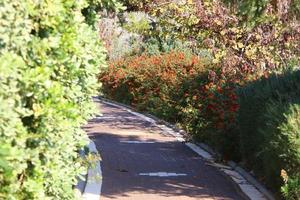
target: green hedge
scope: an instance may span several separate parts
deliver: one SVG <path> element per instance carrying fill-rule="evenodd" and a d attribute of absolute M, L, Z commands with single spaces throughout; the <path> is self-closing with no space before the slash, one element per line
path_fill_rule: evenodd
<path fill-rule="evenodd" d="M 300 161 L 300 71 L 290 72 L 281 75 L 274 75 L 268 78 L 257 81 L 241 89 L 240 94 L 239 125 L 240 131 L 241 152 L 243 160 L 250 169 L 254 170 L 257 175 L 270 186 L 278 191 L 280 187 L 284 184 L 284 176 L 282 177 L 282 172 L 286 173 L 290 180 L 286 181 L 286 185 L 282 189 L 287 199 L 299 199 L 300 187 L 299 181 Z M 298 185 L 295 186 L 296 182 L 292 180 L 298 180 Z"/>
<path fill-rule="evenodd" d="M 77 152 L 86 144 L 86 135 L 80 128 L 92 114 L 93 105 L 90 97 L 97 91 L 97 80 L 95 76 L 99 70 L 99 66 L 103 67 L 105 63 L 105 52 L 94 28 L 86 23 L 81 11 L 90 4 L 84 0 L 31 1 L 31 0 L 16 1 L 0 0 L 0 119 L 0 199 L 13 200 L 18 199 L 75 199 L 73 187 L 76 183 L 76 178 L 82 171 L 83 167 Z"/>

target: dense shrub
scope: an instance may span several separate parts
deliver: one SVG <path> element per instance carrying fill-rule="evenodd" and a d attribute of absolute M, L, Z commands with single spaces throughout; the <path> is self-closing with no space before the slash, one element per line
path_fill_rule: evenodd
<path fill-rule="evenodd" d="M 176 105 L 181 99 L 185 92 L 183 86 L 185 82 L 198 78 L 199 75 L 202 75 L 203 70 L 205 69 L 198 58 L 194 56 L 190 56 L 183 53 L 171 52 L 160 55 L 152 56 L 143 55 L 117 61 L 111 63 L 108 69 L 100 75 L 100 80 L 103 84 L 103 92 L 108 96 L 116 100 L 136 106 L 142 110 L 147 110 L 161 117 L 171 120 L 177 120 L 179 109 Z"/>
<path fill-rule="evenodd" d="M 193 133 L 193 136 L 209 143 L 219 151 L 228 155 L 227 157 L 237 157 L 239 154 L 232 154 L 237 150 L 237 145 L 233 141 L 232 135 L 236 124 L 236 115 L 238 107 L 236 95 L 234 89 L 234 83 L 229 79 L 222 78 L 222 72 L 219 76 L 217 70 L 205 64 L 205 59 L 185 53 L 179 52 L 171 52 L 158 55 L 149 56 L 145 55 L 132 57 L 117 61 L 111 63 L 108 69 L 100 75 L 100 80 L 103 84 L 103 91 L 108 97 L 121 102 L 133 105 L 139 109 L 150 112 L 158 116 L 173 122 L 179 122 L 188 132 Z"/>
<path fill-rule="evenodd" d="M 266 79 L 261 80 L 251 84 L 241 89 L 240 94 L 239 125 L 240 129 L 241 151 L 245 163 L 261 177 L 271 186 L 277 189 L 284 183 L 280 176 L 281 170 L 284 170 L 293 178 L 299 179 L 298 173 L 300 169 L 300 151 L 299 140 L 300 136 L 299 128 L 300 82 L 300 71 L 292 72 L 281 75 L 274 75 Z M 292 196 L 299 192 L 300 185 L 298 185 L 298 190 L 295 186 L 290 190 L 288 195 Z"/>
<path fill-rule="evenodd" d="M 81 11 L 89 5 L 87 1 L 27 1 L 14 1 L 0 0 L 0 7 L 0 102 L 0 199 L 12 200 L 17 199 L 75 199 L 73 187 L 76 183 L 76 178 L 82 171 L 83 167 L 78 155 L 78 150 L 86 144 L 86 136 L 80 127 L 92 115 L 92 108 L 91 95 L 95 94 L 97 83 L 95 75 L 99 70 L 99 66 L 103 67 L 105 60 L 104 49 L 98 39 L 98 35 L 94 28 L 86 23 Z"/>
<path fill-rule="evenodd" d="M 154 55 L 158 55 L 162 53 L 167 53 L 173 51 L 178 51 L 182 52 L 186 54 L 191 54 L 195 53 L 190 49 L 190 43 L 181 41 L 182 40 L 170 39 L 162 40 L 162 39 L 155 37 L 151 36 L 147 38 L 146 38 L 141 45 L 143 48 L 143 54 Z"/>
<path fill-rule="evenodd" d="M 130 13 L 125 13 L 124 18 L 125 18 L 125 22 L 123 22 L 123 27 L 127 30 L 132 33 L 143 34 L 148 32 L 151 28 L 151 20 L 149 16 L 146 13 L 142 12 L 128 12 Z"/>
<path fill-rule="evenodd" d="M 299 173 L 294 175 L 295 176 L 289 177 L 282 169 L 282 176 L 285 183 L 284 186 L 282 186 L 281 190 L 283 194 L 286 199 L 291 200 L 299 199 L 300 197 L 300 192 L 299 188 L 300 182 L 300 175 Z"/>

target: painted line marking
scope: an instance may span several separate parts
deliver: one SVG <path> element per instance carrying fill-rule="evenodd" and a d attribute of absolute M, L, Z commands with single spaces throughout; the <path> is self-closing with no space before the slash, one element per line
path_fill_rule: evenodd
<path fill-rule="evenodd" d="M 95 118 L 100 119 L 116 119 L 118 117 L 105 116 L 98 116 Z"/>
<path fill-rule="evenodd" d="M 144 176 L 159 177 L 174 177 L 183 176 L 187 176 L 187 174 L 183 173 L 176 173 L 160 172 L 153 172 L 149 173 L 139 173 L 140 176 Z"/>
<path fill-rule="evenodd" d="M 120 143 L 136 144 L 152 144 L 156 142 L 148 141 L 120 141 Z"/>
<path fill-rule="evenodd" d="M 102 120 L 107 119 L 115 119 L 119 120 L 120 119 L 132 120 L 136 120 L 138 119 L 134 117 L 130 117 L 116 116 L 98 116 L 94 118 L 97 119 L 104 119 Z"/>

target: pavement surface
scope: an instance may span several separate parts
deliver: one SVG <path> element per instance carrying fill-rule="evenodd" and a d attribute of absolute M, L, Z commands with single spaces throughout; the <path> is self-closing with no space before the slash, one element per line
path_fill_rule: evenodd
<path fill-rule="evenodd" d="M 101 196 L 101 200 L 115 199 L 118 200 L 159 200 L 163 199 L 186 200 L 193 200 L 197 199 L 206 200 L 236 200 L 243 199 L 236 191 L 232 183 L 226 179 L 222 172 L 210 165 L 185 145 L 163 131 L 149 122 L 122 109 L 107 104 L 97 103 L 102 114 L 89 122 L 84 128 L 95 143 L 97 148 L 101 155 L 102 159 L 101 164 L 103 180 Z"/>

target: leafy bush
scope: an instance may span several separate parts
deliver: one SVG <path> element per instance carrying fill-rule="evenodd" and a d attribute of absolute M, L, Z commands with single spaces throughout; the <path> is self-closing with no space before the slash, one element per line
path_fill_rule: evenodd
<path fill-rule="evenodd" d="M 261 117 L 266 123 L 259 131 L 264 141 L 261 145 L 261 152 L 257 155 L 263 162 L 263 171 L 265 178 L 269 185 L 273 185 L 275 188 L 279 188 L 283 183 L 280 177 L 280 169 L 284 169 L 288 173 L 291 178 L 297 174 L 295 173 L 300 171 L 300 149 L 299 136 L 300 134 L 299 129 L 300 124 L 299 120 L 300 108 L 299 104 L 285 104 L 281 102 L 277 103 L 270 103 L 267 107 L 266 113 Z M 290 190 L 288 196 L 293 196 L 297 189 L 299 194 L 299 189 L 295 188 L 292 190 Z M 298 198 L 293 199 L 299 199 L 299 195 Z"/>
<path fill-rule="evenodd" d="M 73 187 L 76 183 L 76 177 L 82 172 L 83 168 L 78 152 L 86 143 L 86 134 L 81 130 L 81 126 L 91 116 L 93 108 L 91 97 L 96 92 L 97 86 L 96 74 L 99 70 L 99 66 L 103 67 L 105 63 L 105 51 L 98 39 L 97 31 L 86 23 L 81 11 L 89 5 L 87 1 L 14 1 L 0 0 L 0 17 L 0 106 L 0 199 L 75 199 Z"/>
<path fill-rule="evenodd" d="M 128 12 L 130 13 L 125 13 L 125 15 L 124 17 L 126 22 L 124 23 L 123 27 L 130 32 L 140 34 L 146 33 L 150 30 L 151 26 L 150 24 L 151 22 L 150 18 L 146 13 L 142 12 Z"/>
<path fill-rule="evenodd" d="M 183 53 L 175 52 L 171 52 L 160 55 L 152 56 L 143 55 L 120 60 L 111 63 L 108 69 L 101 74 L 99 78 L 103 85 L 103 92 L 109 97 L 124 103 L 127 103 L 136 106 L 142 110 L 147 110 L 171 121 L 177 119 L 178 111 L 177 101 L 180 99 L 184 92 L 181 85 L 186 81 L 196 78 L 205 69 L 198 58 L 194 56 L 190 56 Z"/>
<path fill-rule="evenodd" d="M 300 124 L 299 120 L 300 106 L 300 101 L 299 97 L 300 93 L 300 70 L 292 73 L 288 73 L 280 76 L 274 75 L 269 78 L 258 81 L 242 89 L 240 96 L 239 125 L 240 129 L 241 151 L 244 162 L 260 176 L 267 184 L 278 190 L 283 183 L 280 177 L 280 173 L 283 168 L 291 177 L 297 178 L 300 167 L 300 162 L 299 129 Z M 298 189 L 293 187 L 295 189 L 289 189 L 288 196 L 292 196 L 296 194 Z"/>
<path fill-rule="evenodd" d="M 170 121 L 179 123 L 196 138 L 206 141 L 219 151 L 227 155 L 228 158 L 238 157 L 238 153 L 233 154 L 237 148 L 237 141 L 233 142 L 233 136 L 236 123 L 236 115 L 238 107 L 237 100 L 233 85 L 228 79 L 226 81 L 215 73 L 216 69 L 206 65 L 201 58 L 186 53 L 178 52 L 170 52 L 159 55 L 148 56 L 146 55 L 132 57 L 117 61 L 111 63 L 108 69 L 101 74 L 99 79 L 103 84 L 103 93 L 112 99 L 135 106 L 139 109 L 150 112 L 160 117 Z"/>
<path fill-rule="evenodd" d="M 182 42 L 181 40 L 175 39 L 169 39 L 163 40 L 159 38 L 149 36 L 151 37 L 146 38 L 142 44 L 144 54 L 153 55 L 158 55 L 162 53 L 165 53 L 174 51 L 178 51 L 182 52 L 186 54 L 191 54 L 193 53 L 191 49 L 190 48 L 190 44 L 186 42 Z"/>
<path fill-rule="evenodd" d="M 284 186 L 282 186 L 281 190 L 284 196 L 287 200 L 295 200 L 300 198 L 300 188 L 299 190 L 300 182 L 300 175 L 299 173 L 291 177 L 290 177 L 282 170 L 283 171 L 282 176 L 284 180 L 285 183 Z"/>

